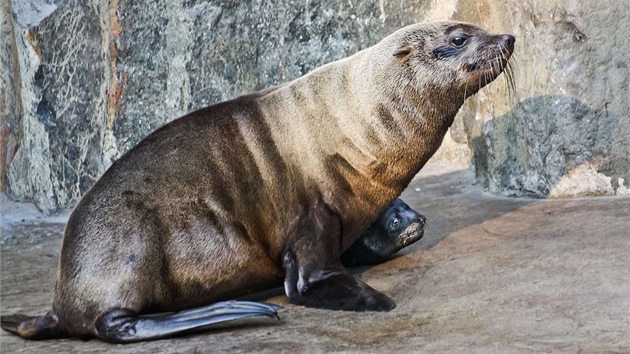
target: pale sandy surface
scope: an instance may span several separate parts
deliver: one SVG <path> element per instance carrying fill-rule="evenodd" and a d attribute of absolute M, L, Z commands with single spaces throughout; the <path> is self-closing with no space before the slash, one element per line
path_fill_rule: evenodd
<path fill-rule="evenodd" d="M 389 313 L 351 313 L 309 309 L 289 304 L 283 295 L 273 296 L 268 301 L 283 305 L 282 322 L 259 321 L 256 325 L 191 335 L 173 339 L 127 345 L 111 345 L 96 340 L 84 341 L 73 339 L 35 342 L 22 340 L 3 331 L 0 335 L 1 353 L 202 353 L 254 352 L 261 353 L 337 352 L 519 353 L 561 352 L 572 353 L 630 353 L 630 198 L 593 198 L 555 201 L 500 198 L 483 193 L 474 183 L 473 173 L 444 165 L 429 165 L 412 183 L 401 197 L 430 220 L 424 239 L 404 250 L 398 258 L 371 268 L 358 270 L 359 277 L 395 300 L 399 305 Z M 49 309 L 61 240 L 66 213 L 54 218 L 45 218 L 23 205 L 10 203 L 3 199 L 1 234 L 1 313 L 43 314 Z"/>

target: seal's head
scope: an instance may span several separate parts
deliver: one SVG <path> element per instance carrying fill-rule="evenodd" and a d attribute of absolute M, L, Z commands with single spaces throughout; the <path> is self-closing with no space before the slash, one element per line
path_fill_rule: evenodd
<path fill-rule="evenodd" d="M 368 229 L 361 234 L 359 238 L 341 257 L 343 264 L 347 266 L 355 266 L 379 263 L 388 259 L 401 249 L 421 239 L 424 234 L 424 227 L 426 224 L 426 218 L 422 215 L 418 213 L 401 200 L 397 198 L 371 225 Z"/>
<path fill-rule="evenodd" d="M 383 57 L 378 60 L 394 60 L 394 65 L 382 67 L 394 69 L 379 75 L 398 78 L 390 93 L 394 95 L 400 95 L 400 88 L 405 88 L 406 97 L 412 96 L 421 97 L 425 104 L 433 106 L 437 103 L 452 107 L 456 112 L 467 97 L 473 95 L 496 78 L 509 67 L 509 61 L 514 49 L 515 37 L 508 34 L 491 34 L 479 27 L 469 23 L 451 22 L 432 23 L 412 25 L 397 31 L 382 42 L 383 48 L 389 48 L 389 59 Z"/>
<path fill-rule="evenodd" d="M 450 61 L 456 63 L 457 70 L 454 71 L 465 84 L 468 94 L 472 94 L 491 82 L 508 67 L 508 61 L 514 50 L 515 37 L 508 34 L 492 35 L 475 26 L 467 24 L 457 24 L 447 26 L 444 33 L 442 43 L 435 43 L 432 53 L 438 64 Z"/>

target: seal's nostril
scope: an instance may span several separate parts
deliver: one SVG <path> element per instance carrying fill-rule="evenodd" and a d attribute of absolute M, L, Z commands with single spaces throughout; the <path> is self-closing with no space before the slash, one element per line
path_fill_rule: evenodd
<path fill-rule="evenodd" d="M 516 39 L 514 39 L 516 38 L 512 35 L 507 34 L 509 35 L 504 35 L 504 39 L 506 46 L 510 48 L 513 47 L 514 44 Z"/>

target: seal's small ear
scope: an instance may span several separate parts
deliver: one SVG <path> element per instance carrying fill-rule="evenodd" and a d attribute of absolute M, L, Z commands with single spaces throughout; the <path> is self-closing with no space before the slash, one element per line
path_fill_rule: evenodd
<path fill-rule="evenodd" d="M 403 59 L 407 57 L 411 53 L 413 49 L 411 45 L 406 45 L 397 49 L 393 54 L 393 56 L 397 57 L 399 59 Z"/>

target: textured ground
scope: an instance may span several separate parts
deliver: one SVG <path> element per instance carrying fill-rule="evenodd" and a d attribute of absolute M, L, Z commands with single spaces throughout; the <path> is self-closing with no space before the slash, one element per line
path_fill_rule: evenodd
<path fill-rule="evenodd" d="M 388 352 L 499 353 L 564 352 L 571 353 L 630 353 L 630 198 L 591 198 L 553 201 L 498 198 L 484 193 L 474 185 L 471 173 L 440 165 L 429 165 L 413 182 L 402 198 L 430 219 L 424 239 L 404 250 L 398 258 L 377 266 L 356 270 L 359 277 L 396 300 L 398 306 L 389 313 L 353 313 L 308 309 L 288 304 L 284 295 L 272 296 L 268 301 L 285 306 L 280 323 L 262 320 L 253 325 L 152 342 L 128 345 L 112 345 L 95 340 L 85 341 L 70 339 L 40 342 L 25 341 L 3 331 L 0 335 L 1 353 L 104 353 L 287 352 Z M 54 218 L 44 218 L 25 205 L 2 201 L 1 286 L 1 313 L 42 314 L 49 309 L 66 213 Z"/>

